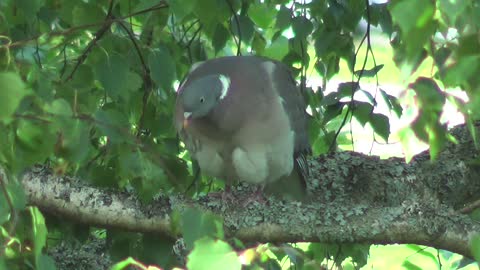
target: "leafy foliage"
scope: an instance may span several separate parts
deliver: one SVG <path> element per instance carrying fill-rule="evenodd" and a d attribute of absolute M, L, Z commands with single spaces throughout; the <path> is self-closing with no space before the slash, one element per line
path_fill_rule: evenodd
<path fill-rule="evenodd" d="M 335 149 L 337 139 L 346 141 L 346 123 L 355 119 L 363 126 L 369 125 L 382 140 L 388 141 L 391 131 L 388 117 L 375 111 L 378 102 L 382 102 L 399 117 L 404 109 L 397 98 L 380 89 L 381 101 L 361 84 L 383 71 L 385 63 L 375 63 L 370 36 L 372 27 L 380 27 L 395 50 L 395 60 L 408 79 L 423 64 L 432 60 L 432 76 L 408 81 L 417 98 L 419 113 L 402 139 L 406 143 L 414 136 L 430 145 L 432 159 L 438 154 L 449 137 L 441 116 L 446 100 L 454 100 L 465 117 L 474 137 L 474 122 L 480 118 L 480 40 L 478 36 L 480 25 L 480 4 L 476 1 L 393 0 L 389 3 L 377 4 L 355 0 L 340 1 L 328 0 L 297 1 L 275 0 L 174 0 L 153 2 L 144 0 L 80 1 L 52 0 L 7 0 L 0 3 L 0 164 L 7 175 L 0 174 L 0 226 L 1 232 L 0 269 L 20 269 L 25 265 L 42 269 L 54 269 L 53 261 L 44 253 L 48 234 L 44 218 L 38 209 L 26 206 L 26 200 L 17 178 L 32 165 L 47 162 L 55 173 L 84 176 L 96 186 L 132 190 L 147 204 L 159 192 L 184 192 L 193 179 L 191 163 L 178 141 L 171 121 L 175 98 L 175 86 L 185 75 L 193 63 L 222 55 L 255 54 L 286 62 L 299 79 L 311 112 L 310 137 L 316 155 Z M 222 240 L 221 222 L 205 213 L 188 210 L 181 214 L 182 230 L 190 252 L 188 266 L 194 269 L 215 265 L 231 269 L 240 268 L 240 262 L 232 247 Z M 113 256 L 122 247 L 116 259 L 134 255 L 147 263 L 174 266 L 173 259 L 155 260 L 159 257 L 174 257 L 167 252 L 172 243 L 165 239 L 158 239 L 158 246 L 137 234 L 107 231 Z M 291 262 L 300 265 L 301 258 L 310 258 L 305 267 L 320 264 L 326 256 L 324 251 L 339 248 L 325 245 L 313 246 L 304 254 L 295 248 L 282 250 Z M 326 82 L 339 72 L 341 61 L 345 61 L 352 75 L 352 81 L 339 84 L 336 91 L 326 93 Z M 348 246 L 334 261 L 339 264 L 350 256 L 357 265 L 365 264 L 368 247 Z M 268 258 L 266 250 L 250 250 L 255 264 L 275 266 L 276 261 Z M 456 87 L 463 89 L 470 100 L 466 103 L 442 89 Z M 322 76 L 323 84 L 317 89 L 304 85 L 311 74 Z M 202 182 L 197 189 L 188 191 L 191 196 L 209 190 L 209 185 Z M 359 23 L 367 21 L 366 35 L 357 40 Z M 130 264 L 140 266 L 139 262 L 131 258 L 113 268 L 120 269 Z M 210 261 L 205 260 L 205 249 L 213 250 Z M 366 55 L 361 59 L 359 50 L 366 47 Z M 366 101 L 357 98 L 359 92 L 368 97 Z M 473 244 L 474 255 L 478 255 L 478 243 Z M 373 65 L 367 66 L 367 59 L 373 59 Z"/>

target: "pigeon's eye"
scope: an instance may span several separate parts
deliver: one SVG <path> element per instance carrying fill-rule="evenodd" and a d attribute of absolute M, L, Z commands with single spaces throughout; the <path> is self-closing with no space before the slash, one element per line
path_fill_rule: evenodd
<path fill-rule="evenodd" d="M 200 99 L 200 103 L 204 103 L 205 100 L 204 97 L 201 97 Z"/>

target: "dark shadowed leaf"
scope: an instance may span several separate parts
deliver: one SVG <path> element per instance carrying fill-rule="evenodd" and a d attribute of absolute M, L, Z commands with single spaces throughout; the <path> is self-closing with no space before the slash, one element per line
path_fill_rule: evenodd
<path fill-rule="evenodd" d="M 363 70 L 363 72 L 360 70 L 355 71 L 354 73 L 357 77 L 361 75 L 363 77 L 369 78 L 374 77 L 378 74 L 378 72 L 385 66 L 382 64 L 376 66 L 371 69 Z"/>
<path fill-rule="evenodd" d="M 388 142 L 388 138 L 390 134 L 390 128 L 389 121 L 388 117 L 382 114 L 378 114 L 375 113 L 371 114 L 370 124 L 371 124 L 374 131 L 386 142 Z"/>
<path fill-rule="evenodd" d="M 156 84 L 160 86 L 163 90 L 167 90 L 172 88 L 173 81 L 176 79 L 176 73 L 175 64 L 174 60 L 168 51 L 168 50 L 164 48 L 159 48 L 161 49 L 152 50 L 148 57 L 148 62 L 150 69 L 152 78 Z"/>
<path fill-rule="evenodd" d="M 354 92 L 356 92 L 359 88 L 359 86 L 357 82 L 348 82 L 344 83 L 340 83 L 338 86 L 337 90 L 339 98 L 348 97 L 352 97 Z"/>
<path fill-rule="evenodd" d="M 107 108 L 96 111 L 95 117 L 96 123 L 95 123 L 99 130 L 101 130 L 104 135 L 114 142 L 123 142 L 129 139 L 127 134 L 129 134 L 130 126 L 127 118 L 124 114 L 117 110 L 113 108 Z"/>
<path fill-rule="evenodd" d="M 214 47 L 215 53 L 217 53 L 222 49 L 224 48 L 230 35 L 228 31 L 223 25 L 224 24 L 217 24 L 212 40 L 212 46 Z"/>
<path fill-rule="evenodd" d="M 442 111 L 445 103 L 445 96 L 438 86 L 435 81 L 429 78 L 423 77 L 419 77 L 412 85 L 411 83 L 409 87 L 414 90 L 417 95 L 419 99 L 419 107 L 421 108 L 426 107 L 424 108 L 430 111 L 438 111 L 438 112 Z"/>
<path fill-rule="evenodd" d="M 304 39 L 306 38 L 312 33 L 313 29 L 313 25 L 311 21 L 305 17 L 304 16 L 300 16 L 298 17 L 294 17 L 292 20 L 292 27 L 295 34 L 297 38 Z"/>
<path fill-rule="evenodd" d="M 397 116 L 398 117 L 400 117 L 402 115 L 403 109 L 400 104 L 397 98 L 394 96 L 388 94 L 383 90 L 381 88 L 380 92 L 383 99 L 390 111 L 394 111 Z"/>
<path fill-rule="evenodd" d="M 124 57 L 114 54 L 104 58 L 96 67 L 96 72 L 97 78 L 101 83 L 108 95 L 112 98 L 116 100 L 121 99 L 128 100 L 128 95 L 126 86 L 128 81 L 127 78 L 129 71 L 128 64 Z"/>
<path fill-rule="evenodd" d="M 362 126 L 365 126 L 366 123 L 370 121 L 370 117 L 373 111 L 374 107 L 370 104 L 365 102 L 355 101 L 353 110 L 353 114 L 355 118 L 359 121 Z"/>
<path fill-rule="evenodd" d="M 194 242 L 199 239 L 206 236 L 208 237 L 221 238 L 223 237 L 222 220 L 210 213 L 193 208 L 189 208 L 182 214 L 181 219 L 182 229 L 185 242 L 187 249 L 192 249 L 194 246 Z M 195 224 L 195 226 L 191 226 L 191 224 Z"/>
<path fill-rule="evenodd" d="M 292 17 L 292 10 L 284 6 L 281 6 L 280 10 L 277 13 L 275 28 L 282 30 L 290 26 L 291 19 Z"/>
<path fill-rule="evenodd" d="M 243 44 L 250 44 L 251 41 L 253 37 L 254 31 L 254 24 L 250 18 L 246 16 L 235 16 L 237 17 L 232 17 L 230 22 L 231 24 L 232 31 L 236 37 L 240 39 L 241 40 Z"/>

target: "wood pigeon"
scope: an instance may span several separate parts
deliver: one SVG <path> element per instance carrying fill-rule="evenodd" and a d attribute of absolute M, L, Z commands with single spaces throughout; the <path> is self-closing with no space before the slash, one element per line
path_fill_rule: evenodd
<path fill-rule="evenodd" d="M 175 126 L 182 140 L 194 159 L 198 161 L 201 171 L 210 176 L 224 179 L 228 188 L 235 180 L 264 185 L 286 178 L 286 190 L 290 189 L 291 180 L 300 181 L 305 185 L 305 180 L 308 176 L 308 169 L 305 155 L 312 153 L 307 132 L 307 116 L 303 97 L 286 65 L 276 61 L 256 56 L 229 56 L 205 61 L 194 65 L 179 87 L 177 95 L 175 114 Z"/>

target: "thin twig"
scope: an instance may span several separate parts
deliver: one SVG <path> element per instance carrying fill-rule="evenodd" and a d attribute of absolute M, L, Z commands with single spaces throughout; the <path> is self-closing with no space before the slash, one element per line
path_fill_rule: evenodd
<path fill-rule="evenodd" d="M 145 91 L 143 97 L 142 101 L 143 103 L 142 112 L 140 117 L 139 122 L 137 133 L 137 137 L 141 135 L 141 132 L 143 128 L 146 110 L 148 99 L 152 90 L 152 83 L 150 74 L 150 70 L 142 54 L 139 46 L 131 29 L 126 26 L 124 22 L 120 21 L 118 23 L 127 33 L 134 46 L 141 63 L 143 70 L 143 78 Z"/>
<path fill-rule="evenodd" d="M 242 37 L 238 15 L 233 8 L 233 6 L 229 0 L 226 0 L 227 3 L 234 17 L 235 22 L 237 27 L 238 41 L 237 40 L 235 37 L 236 36 L 232 33 L 237 46 L 237 56 L 241 55 L 241 49 Z"/>
<path fill-rule="evenodd" d="M 333 151 L 336 144 L 336 141 L 342 129 L 345 125 L 348 118 L 350 114 L 353 116 L 354 95 L 357 89 L 356 89 L 359 84 L 364 72 L 366 65 L 368 57 L 368 50 L 367 50 L 362 67 L 359 74 L 355 84 L 352 83 L 352 89 L 351 99 L 347 108 L 346 113 L 342 121 L 340 126 L 336 132 L 333 139 L 329 149 L 329 153 Z M 366 38 L 368 43 L 370 43 L 370 17 L 369 0 L 365 0 L 366 5 L 367 21 L 367 27 L 366 32 L 355 54 L 353 62 L 353 71 L 355 66 L 357 56 L 360 48 L 365 40 Z M 352 81 L 353 83 L 353 73 L 352 75 Z M 353 136 L 352 138 L 352 146 L 353 144 Z"/>
<path fill-rule="evenodd" d="M 463 208 L 458 211 L 459 213 L 464 214 L 468 214 L 479 208 L 480 208 L 480 199 L 478 200 L 477 200 Z"/>
<path fill-rule="evenodd" d="M 113 19 L 104 20 L 100 22 L 93 23 L 76 26 L 70 28 L 62 31 L 53 31 L 45 35 L 44 33 L 40 34 L 28 39 L 15 42 L 11 43 L 7 47 L 11 48 L 23 46 L 31 42 L 34 42 L 41 37 L 45 37 L 48 42 L 52 37 L 61 36 L 66 36 L 73 33 L 77 31 L 99 26 L 105 25 L 107 23 L 113 23 L 117 21 L 121 21 L 129 18 L 135 16 L 143 14 L 148 12 L 165 8 L 168 8 L 168 4 L 163 0 L 161 3 L 146 9 Z"/>
<path fill-rule="evenodd" d="M 182 25 L 183 34 L 179 41 L 181 43 L 183 43 L 184 39 L 185 39 L 188 32 L 189 32 L 192 27 L 198 23 L 199 23 L 199 20 L 198 19 L 193 22 L 186 28 Z"/>
<path fill-rule="evenodd" d="M 94 35 L 94 37 L 89 43 L 81 55 L 78 57 L 75 65 L 69 76 L 65 80 L 66 82 L 72 79 L 75 73 L 79 67 L 86 59 L 88 55 L 96 44 L 100 40 L 110 27 L 112 25 L 113 21 L 114 20 L 111 20 L 113 17 L 112 13 L 115 0 L 110 0 L 110 3 L 107 15 L 106 14 L 105 20 L 103 25 Z"/>

